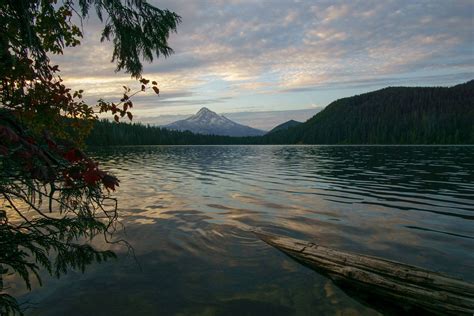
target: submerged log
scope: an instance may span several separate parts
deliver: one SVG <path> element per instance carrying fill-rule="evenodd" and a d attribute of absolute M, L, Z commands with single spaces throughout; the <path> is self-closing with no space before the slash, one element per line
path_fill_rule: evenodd
<path fill-rule="evenodd" d="M 407 314 L 414 315 L 474 315 L 474 284 L 450 277 L 446 275 L 402 263 L 365 255 L 332 249 L 311 242 L 270 234 L 258 230 L 254 232 L 260 239 L 321 274 L 328 277 L 340 288 L 352 297 L 384 314 L 393 315 Z"/>

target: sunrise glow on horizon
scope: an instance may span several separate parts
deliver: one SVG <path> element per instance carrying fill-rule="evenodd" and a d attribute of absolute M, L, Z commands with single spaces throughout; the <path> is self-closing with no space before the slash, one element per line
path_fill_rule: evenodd
<path fill-rule="evenodd" d="M 176 12 L 183 18 L 176 34 L 172 34 L 169 43 L 176 53 L 166 59 L 160 58 L 145 66 L 143 76 L 159 80 L 161 95 L 143 94 L 135 98 L 135 117 L 137 121 L 154 124 L 164 124 L 196 112 L 203 106 L 253 127 L 266 129 L 289 119 L 305 120 L 336 99 L 366 92 L 389 86 L 451 86 L 474 78 L 474 16 L 471 1 L 430 1 L 415 3 L 408 1 L 373 2 L 361 1 L 150 1 L 154 5 Z M 91 102 L 100 98 L 115 100 L 121 95 L 123 85 L 134 86 L 134 82 L 127 74 L 114 72 L 114 65 L 111 61 L 111 43 L 100 43 L 101 24 L 93 18 L 84 21 L 84 38 L 81 46 L 66 50 L 64 55 L 52 59 L 62 68 L 62 75 L 68 85 L 85 90 L 87 99 Z"/>

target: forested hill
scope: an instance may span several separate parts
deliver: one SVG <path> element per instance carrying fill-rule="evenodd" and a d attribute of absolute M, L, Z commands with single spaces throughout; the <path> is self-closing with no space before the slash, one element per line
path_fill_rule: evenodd
<path fill-rule="evenodd" d="M 303 124 L 286 130 L 266 135 L 265 143 L 339 144 L 474 144 L 474 79 L 469 82 L 448 88 L 444 87 L 391 87 L 364 94 L 337 100 Z"/>
<path fill-rule="evenodd" d="M 450 88 L 442 87 L 391 87 L 364 94 L 337 100 L 329 105 L 323 110 L 304 123 L 281 131 L 276 131 L 260 137 L 236 137 L 193 134 L 189 132 L 170 131 L 162 128 L 138 124 L 114 123 L 105 121 L 97 122 L 87 142 L 90 145 L 111 145 L 208 144 L 474 144 L 474 80 Z"/>
<path fill-rule="evenodd" d="M 285 130 L 298 125 L 302 124 L 303 123 L 293 120 L 289 120 L 277 126 L 270 130 L 267 134 L 272 133 L 279 131 Z"/>

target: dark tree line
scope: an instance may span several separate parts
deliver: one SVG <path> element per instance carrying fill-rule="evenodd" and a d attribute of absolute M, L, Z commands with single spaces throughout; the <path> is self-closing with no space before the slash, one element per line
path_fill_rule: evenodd
<path fill-rule="evenodd" d="M 86 141 L 88 145 L 96 146 L 111 145 L 200 145 L 211 144 L 209 145 L 226 144 L 243 144 L 254 143 L 260 138 L 256 137 L 235 137 L 197 134 L 187 131 L 180 131 L 168 130 L 164 128 L 136 123 L 131 124 L 127 123 L 117 123 L 105 120 L 102 120 L 95 123 L 91 133 Z"/>
<path fill-rule="evenodd" d="M 226 144 L 474 144 L 474 81 L 470 81 L 453 87 L 414 87 L 391 87 L 364 94 L 337 100 L 303 124 L 257 137 L 233 137 L 209 135 L 200 135 L 189 132 L 172 131 L 157 127 L 139 124 L 113 123 L 105 121 L 97 122 L 87 142 L 91 145 L 143 145 Z"/>

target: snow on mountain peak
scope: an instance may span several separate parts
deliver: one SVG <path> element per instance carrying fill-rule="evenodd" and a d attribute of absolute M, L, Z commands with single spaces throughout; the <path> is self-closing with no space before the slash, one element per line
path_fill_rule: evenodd
<path fill-rule="evenodd" d="M 237 136 L 245 136 L 262 135 L 266 132 L 242 125 L 232 121 L 227 118 L 216 113 L 205 107 L 202 107 L 197 113 L 186 119 L 174 122 L 165 126 L 166 128 L 178 130 L 188 130 L 195 133 L 220 135 Z"/>
<path fill-rule="evenodd" d="M 188 118 L 182 121 L 194 122 L 193 123 L 203 126 L 209 125 L 222 124 L 223 119 L 221 116 L 205 107 L 203 107 L 195 114 Z"/>
<path fill-rule="evenodd" d="M 197 114 L 212 113 L 216 114 L 216 113 L 210 110 L 206 107 L 202 107 L 196 114 L 199 115 Z"/>

